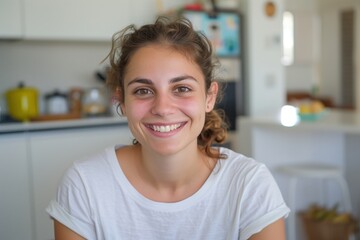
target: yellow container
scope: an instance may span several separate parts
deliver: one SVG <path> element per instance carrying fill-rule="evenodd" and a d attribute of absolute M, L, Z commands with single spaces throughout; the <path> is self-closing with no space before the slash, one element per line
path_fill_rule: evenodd
<path fill-rule="evenodd" d="M 18 88 L 11 89 L 6 92 L 6 97 L 8 110 L 11 117 L 17 120 L 22 121 L 28 121 L 33 118 L 37 117 L 39 113 L 38 106 L 38 93 L 37 89 L 29 87 L 24 87 L 21 83 Z"/>

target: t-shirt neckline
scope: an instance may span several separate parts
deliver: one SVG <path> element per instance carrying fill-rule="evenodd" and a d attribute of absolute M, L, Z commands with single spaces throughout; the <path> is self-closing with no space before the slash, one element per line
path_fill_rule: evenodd
<path fill-rule="evenodd" d="M 204 183 L 199 190 L 189 197 L 177 202 L 168 203 L 166 202 L 158 202 L 147 198 L 137 191 L 136 189 L 130 182 L 125 175 L 117 159 L 116 153 L 116 149 L 123 147 L 123 145 L 117 145 L 107 149 L 107 158 L 110 164 L 112 165 L 113 173 L 120 187 L 123 188 L 125 193 L 128 193 L 131 198 L 143 207 L 158 211 L 170 212 L 173 211 L 180 211 L 187 208 L 192 206 L 198 203 L 205 197 L 210 194 L 217 176 L 219 175 L 219 171 L 220 159 L 217 163 L 212 172 Z M 219 151 L 222 151 L 221 147 Z"/>

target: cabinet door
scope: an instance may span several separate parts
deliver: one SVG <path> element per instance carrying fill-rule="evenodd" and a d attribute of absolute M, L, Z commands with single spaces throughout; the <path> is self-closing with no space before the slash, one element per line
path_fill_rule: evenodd
<path fill-rule="evenodd" d="M 106 147 L 117 144 L 129 144 L 132 140 L 132 136 L 126 125 L 116 127 L 107 127 L 89 128 L 70 130 L 52 131 L 33 133 L 30 140 L 31 144 L 31 150 L 32 168 L 34 183 L 33 189 L 34 191 L 34 203 L 36 234 L 36 239 L 49 239 L 53 238 L 53 224 L 45 209 L 48 205 L 51 199 L 54 199 L 58 184 L 65 170 L 71 165 L 73 161 L 92 155 L 105 149 Z"/>
<path fill-rule="evenodd" d="M 27 150 L 28 148 L 26 138 L 23 134 L 1 134 L 0 137 L 0 239 L 5 240 L 20 239 L 33 239 L 32 236 L 31 205 L 30 184 L 31 178 L 29 170 L 29 164 Z"/>
<path fill-rule="evenodd" d="M 25 3 L 25 38 L 30 39 L 42 39 L 49 40 L 53 39 L 60 40 L 91 40 L 110 41 L 112 35 L 130 24 L 134 24 L 138 26 L 154 21 L 161 7 L 155 0 L 60 0 L 23 0 Z M 184 4 L 184 0 L 166 0 L 164 6 L 166 9 L 179 7 Z"/>
<path fill-rule="evenodd" d="M 22 1 L 24 0 L 1 0 L 0 3 L 0 38 L 21 38 L 23 33 L 22 28 Z"/>
<path fill-rule="evenodd" d="M 121 29 L 129 23 L 129 16 L 131 12 L 128 8 L 130 0 L 106 0 L 102 1 L 98 0 L 57 0 L 53 1 L 45 0 L 25 0 L 25 35 L 27 39 L 41 39 L 74 40 L 103 40 L 110 41 L 112 35 Z"/>

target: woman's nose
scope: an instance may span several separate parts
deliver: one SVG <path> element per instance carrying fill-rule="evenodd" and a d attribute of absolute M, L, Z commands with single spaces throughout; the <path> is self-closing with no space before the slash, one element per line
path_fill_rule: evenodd
<path fill-rule="evenodd" d="M 173 113 L 174 109 L 173 107 L 173 103 L 171 99 L 171 97 L 166 94 L 157 94 L 155 98 L 154 103 L 152 109 L 152 113 L 157 115 L 164 116 Z"/>

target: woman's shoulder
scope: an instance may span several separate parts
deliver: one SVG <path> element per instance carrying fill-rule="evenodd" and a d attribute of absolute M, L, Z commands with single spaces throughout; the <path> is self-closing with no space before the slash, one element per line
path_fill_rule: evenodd
<path fill-rule="evenodd" d="M 73 162 L 75 163 L 73 164 L 75 168 L 85 168 L 98 167 L 105 164 L 109 161 L 108 160 L 112 158 L 112 156 L 115 152 L 116 146 L 112 146 L 104 149 L 100 151 L 95 152 L 86 154 L 81 158 Z"/>
<path fill-rule="evenodd" d="M 120 146 L 110 146 L 98 152 L 90 153 L 74 161 L 70 167 L 69 167 L 64 175 L 72 178 L 80 176 L 82 177 L 89 176 L 93 177 L 97 175 L 107 175 L 115 167 L 117 162 L 116 157 L 116 150 Z"/>
<path fill-rule="evenodd" d="M 252 158 L 235 151 L 227 148 L 221 147 L 220 150 L 221 153 L 226 155 L 227 158 L 220 160 L 218 165 L 219 171 L 225 174 L 238 177 L 244 179 L 245 177 L 256 176 L 262 173 L 268 174 L 269 172 L 266 166 L 262 163 Z"/>
<path fill-rule="evenodd" d="M 265 164 L 259 162 L 252 158 L 235 151 L 228 148 L 222 147 L 220 147 L 220 153 L 226 156 L 226 158 L 220 161 L 222 161 L 221 165 L 222 164 L 229 165 L 233 167 L 235 166 L 252 167 L 257 166 L 261 166 Z"/>

